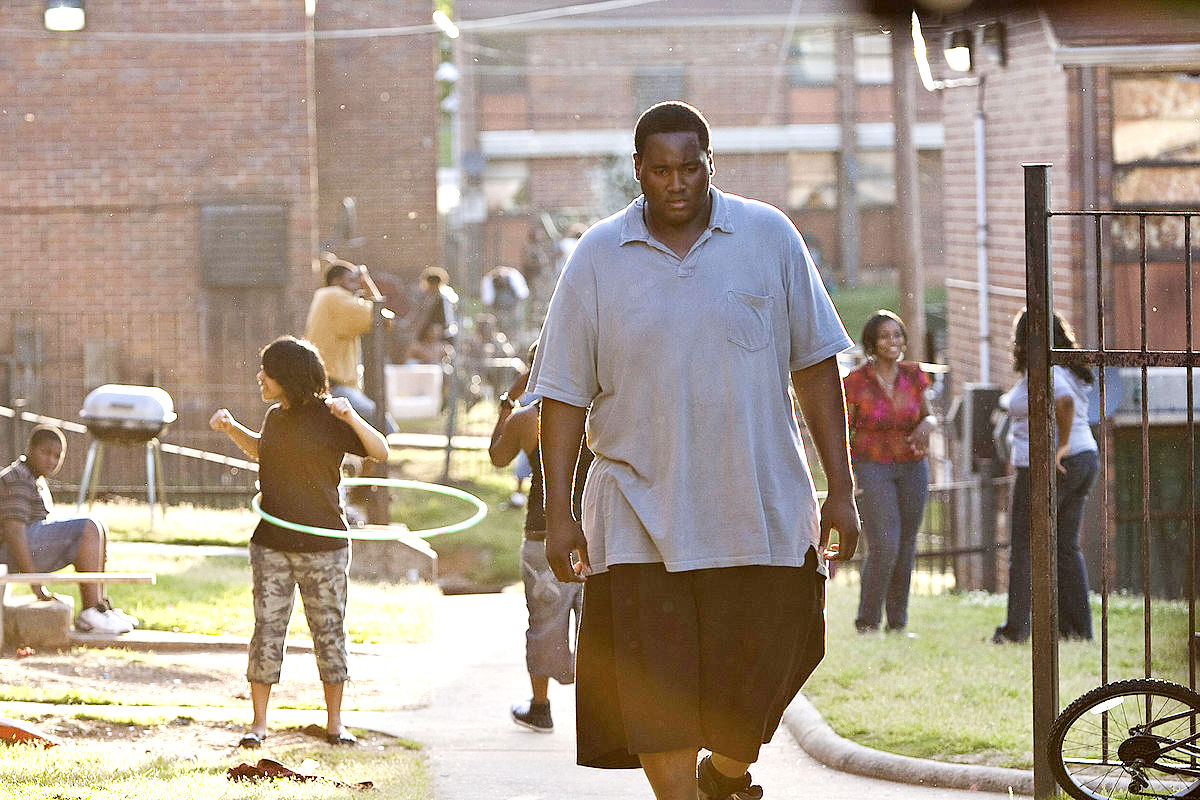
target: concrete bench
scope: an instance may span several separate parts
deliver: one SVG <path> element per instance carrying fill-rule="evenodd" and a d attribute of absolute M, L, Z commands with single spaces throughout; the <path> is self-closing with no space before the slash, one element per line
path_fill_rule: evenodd
<path fill-rule="evenodd" d="M 94 573 L 72 572 L 38 573 L 8 573 L 6 565 L 0 565 L 0 651 L 7 646 L 30 646 L 38 648 L 55 649 L 69 646 L 74 613 L 74 597 L 61 597 L 51 602 L 40 601 L 31 595 L 28 600 L 10 604 L 8 600 L 8 585 L 19 584 L 134 583 L 154 584 L 157 577 L 151 573 Z"/>

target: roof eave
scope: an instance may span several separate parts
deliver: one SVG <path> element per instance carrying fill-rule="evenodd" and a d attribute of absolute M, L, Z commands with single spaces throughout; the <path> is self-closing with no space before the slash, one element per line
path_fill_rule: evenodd
<path fill-rule="evenodd" d="M 1109 67 L 1135 70 L 1153 70 L 1177 68 L 1200 68 L 1200 43 L 1178 44 L 1078 46 L 1058 45 L 1053 49 L 1054 62 L 1060 66 L 1081 67 Z"/>

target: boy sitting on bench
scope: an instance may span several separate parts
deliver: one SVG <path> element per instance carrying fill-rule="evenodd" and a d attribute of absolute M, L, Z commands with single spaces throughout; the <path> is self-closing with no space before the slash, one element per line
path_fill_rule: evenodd
<path fill-rule="evenodd" d="M 10 573 L 57 571 L 72 563 L 78 572 L 102 572 L 105 568 L 107 531 L 103 522 L 93 517 L 49 520 L 53 503 L 46 478 L 55 474 L 61 466 L 65 450 L 65 437 L 57 427 L 39 425 L 31 433 L 24 454 L 0 472 L 0 563 L 7 563 Z M 113 606 L 97 583 L 79 583 L 82 610 L 75 620 L 75 629 L 85 632 L 115 634 L 127 633 L 137 626 L 138 620 Z M 39 600 L 49 601 L 55 598 L 41 584 L 32 584 L 32 591 Z"/>

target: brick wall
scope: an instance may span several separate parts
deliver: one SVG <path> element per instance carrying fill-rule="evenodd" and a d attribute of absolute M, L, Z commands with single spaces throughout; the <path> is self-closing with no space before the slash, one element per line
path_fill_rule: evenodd
<path fill-rule="evenodd" d="M 236 384 L 252 384 L 253 371 L 245 372 L 262 337 L 298 328 L 307 304 L 314 231 L 306 40 L 175 41 L 146 38 L 148 33 L 304 32 L 306 21 L 301 0 L 262 0 L 252 5 L 226 0 L 109 0 L 87 4 L 87 30 L 71 34 L 50 34 L 42 29 L 42 0 L 21 0 L 0 5 L 0 29 L 28 33 L 6 37 L 0 60 L 0 234 L 14 262 L 0 274 L 0 303 L 6 309 L 27 309 L 31 315 L 2 317 L 42 343 L 42 368 L 62 371 L 65 378 L 42 398 L 46 412 L 74 417 L 82 400 L 84 347 L 100 338 L 115 348 L 113 380 L 157 380 L 175 395 L 186 424 L 198 426 L 212 399 L 192 392 L 198 384 L 220 385 L 222 372 L 213 370 L 195 312 L 236 310 L 262 320 L 264 307 L 279 311 L 269 330 L 248 324 L 255 341 L 227 354 Z M 198 227 L 201 205 L 249 202 L 281 205 L 286 209 L 285 286 L 233 293 L 206 289 L 202 280 Z M 118 320 L 92 328 L 81 324 L 65 335 L 49 323 L 35 332 L 32 312 L 50 310 Z M 13 352 L 12 328 L 0 335 L 1 350 Z M 165 323 L 160 314 L 177 312 L 194 316 Z M 130 35 L 104 40 L 94 34 L 120 32 Z M 172 346 L 158 351 L 159 337 Z"/>
<path fill-rule="evenodd" d="M 1052 208 L 1077 208 L 1078 194 L 1072 187 L 1070 163 L 1076 146 L 1068 73 L 1054 64 L 1041 25 L 1036 15 L 1024 13 L 1004 17 L 1008 33 L 1008 67 L 985 66 L 986 163 L 989 282 L 995 290 L 990 297 L 990 381 L 1006 387 L 1015 379 L 1011 369 L 1011 322 L 1024 302 L 1025 271 L 1023 162 L 1047 162 L 1056 165 L 1051 182 Z M 951 282 L 947 294 L 949 362 L 958 384 L 980 380 L 978 295 L 974 288 L 964 288 L 956 282 L 974 283 L 977 279 L 974 121 L 980 87 L 962 87 L 945 91 L 943 100 L 945 135 L 943 157 L 946 276 Z M 1074 225 L 1056 223 L 1051 235 L 1056 307 L 1073 322 L 1077 322 L 1078 237 Z"/>
<path fill-rule="evenodd" d="M 321 241 L 344 257 L 405 281 L 413 281 L 424 267 L 441 264 L 436 207 L 437 127 L 436 41 L 433 33 L 370 38 L 318 39 L 315 62 L 317 153 L 320 200 L 319 228 Z M 433 10 L 432 0 L 320 0 L 314 24 L 317 30 L 393 27 L 428 24 Z M 337 238 L 342 198 L 346 195 L 356 197 L 360 246 L 351 248 Z"/>
<path fill-rule="evenodd" d="M 471 40 L 495 61 L 510 65 L 525 57 L 527 66 L 520 77 L 505 83 L 504 94 L 478 96 L 479 124 L 485 130 L 524 128 L 535 130 L 616 130 L 627 133 L 632 151 L 632 127 L 640 110 L 635 93 L 636 75 L 658 69 L 683 69 L 680 96 L 703 110 L 713 127 L 836 123 L 836 90 L 830 86 L 792 86 L 786 62 L 779 61 L 784 28 L 680 27 L 608 30 L 602 28 L 527 32 L 524 46 L 515 43 L 512 31 L 501 36 L 471 35 Z M 530 158 L 528 210 L 585 215 L 592 219 L 620 208 L 597 203 L 590 176 L 602 158 Z M 716 140 L 717 186 L 786 208 L 790 189 L 787 152 L 727 153 Z M 922 155 L 922 223 L 928 285 L 937 285 L 942 278 L 941 167 L 938 153 Z M 894 275 L 896 237 L 891 211 L 867 210 L 862 221 L 863 280 L 888 280 Z M 838 252 L 831 211 L 796 211 L 792 214 L 799 227 L 819 239 L 828 266 L 837 264 Z M 861 122 L 891 121 L 891 86 L 860 86 L 857 92 Z M 939 120 L 940 97 L 921 91 L 917 101 L 921 121 Z M 485 238 L 485 251 L 500 237 L 490 232 Z M 484 260 L 491 264 L 501 253 L 485 252 Z M 513 93 L 523 80 L 525 100 Z M 508 224 L 497 217 L 488 227 Z"/>

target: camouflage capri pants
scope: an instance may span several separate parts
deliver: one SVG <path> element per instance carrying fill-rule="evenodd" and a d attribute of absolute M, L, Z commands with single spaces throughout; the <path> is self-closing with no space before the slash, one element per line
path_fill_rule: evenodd
<path fill-rule="evenodd" d="M 321 681 L 330 685 L 348 681 L 345 617 L 350 547 L 324 552 L 285 552 L 251 543 L 249 549 L 253 581 L 254 631 L 249 648 L 247 678 L 251 683 L 274 684 L 279 683 L 287 628 L 292 614 L 295 590 L 298 585 L 314 649 Z"/>

